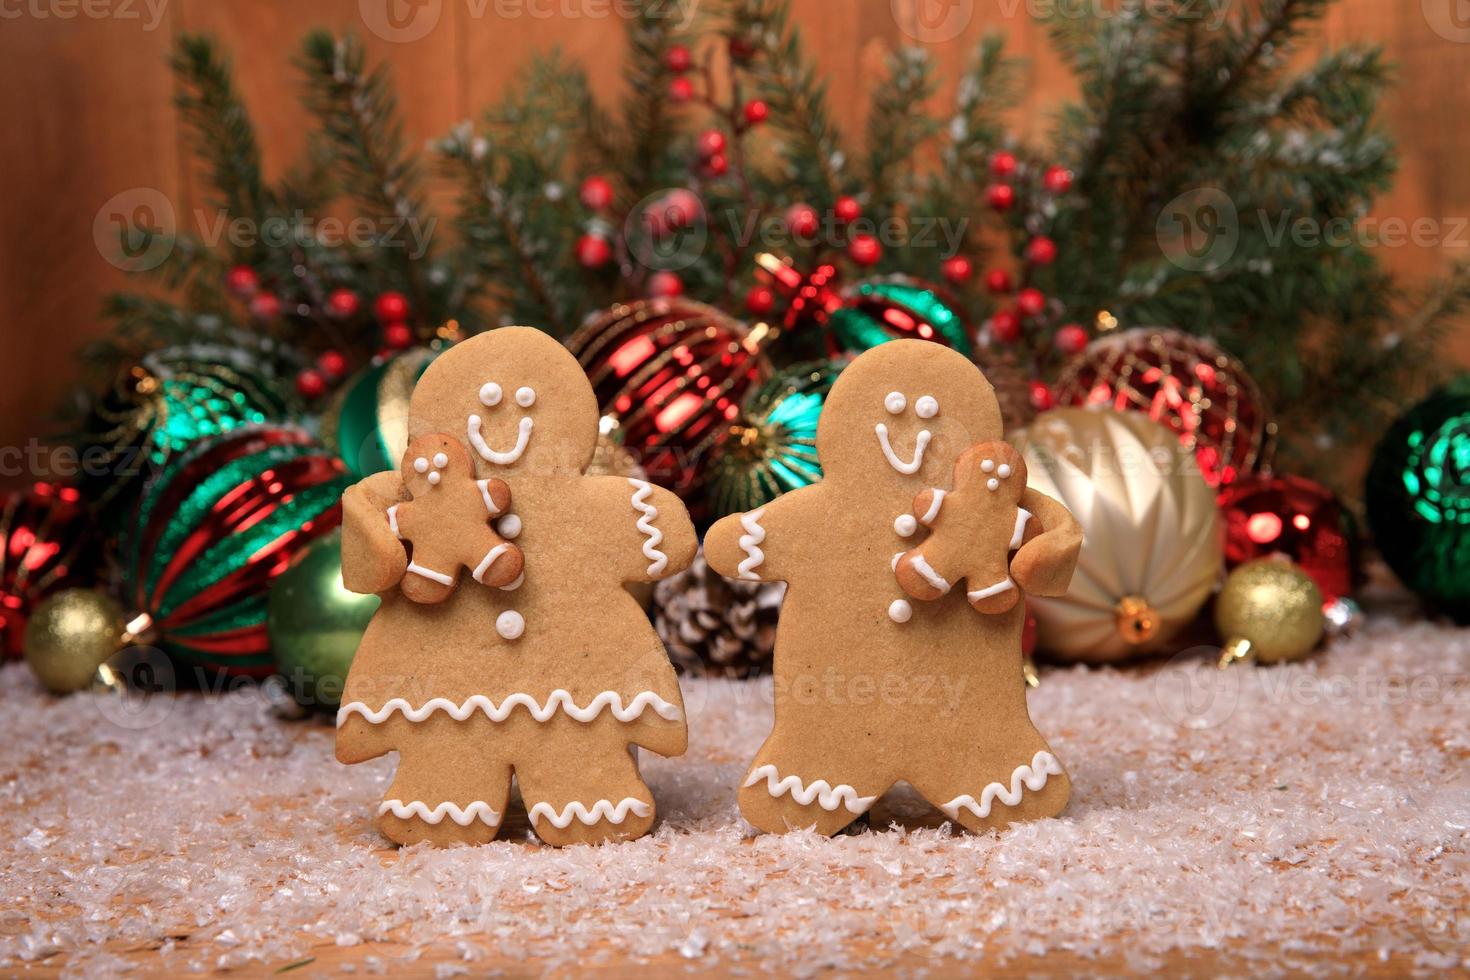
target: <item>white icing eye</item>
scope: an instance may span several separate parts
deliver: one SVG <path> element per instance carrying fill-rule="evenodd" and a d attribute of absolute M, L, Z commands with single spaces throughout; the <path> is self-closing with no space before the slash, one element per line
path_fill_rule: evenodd
<path fill-rule="evenodd" d="M 433 458 L 433 465 L 437 468 L 443 468 L 447 466 L 448 462 L 447 454 L 441 452 L 436 454 Z"/>
<path fill-rule="evenodd" d="M 987 488 L 991 491 L 996 491 L 1000 485 L 998 479 L 994 478 L 990 478 L 987 482 Z"/>
<path fill-rule="evenodd" d="M 424 457 L 420 457 L 414 460 L 414 467 L 415 471 L 421 474 L 427 472 L 429 465 L 428 459 Z"/>
<path fill-rule="evenodd" d="M 427 479 L 428 483 L 432 486 L 435 486 L 439 484 L 441 480 L 441 474 L 437 471 L 433 471 L 428 474 Z"/>
<path fill-rule="evenodd" d="M 896 533 L 903 537 L 907 537 L 915 533 L 917 529 L 917 519 L 912 515 L 908 514 L 904 514 L 895 519 L 894 526 Z"/>
<path fill-rule="evenodd" d="M 493 382 L 487 382 L 480 388 L 479 395 L 479 399 L 486 407 L 492 407 L 496 405 L 501 401 L 503 393 L 501 386 Z"/>
<path fill-rule="evenodd" d="M 929 419 L 935 417 L 939 410 L 939 405 L 937 399 L 932 396 L 924 395 L 917 399 L 915 406 L 915 411 L 917 416 L 922 419 Z"/>
<path fill-rule="evenodd" d="M 523 386 L 518 388 L 515 394 L 515 399 L 518 405 L 524 408 L 532 407 L 536 400 L 536 395 L 535 390 L 527 386 Z"/>
<path fill-rule="evenodd" d="M 893 391 L 886 396 L 884 403 L 886 409 L 890 414 L 897 415 L 901 413 L 905 410 L 907 403 L 906 397 L 901 392 Z"/>
<path fill-rule="evenodd" d="M 1007 478 L 1011 475 L 1012 471 L 1011 467 L 1007 464 L 1001 464 L 997 470 L 999 477 L 1003 478 Z"/>

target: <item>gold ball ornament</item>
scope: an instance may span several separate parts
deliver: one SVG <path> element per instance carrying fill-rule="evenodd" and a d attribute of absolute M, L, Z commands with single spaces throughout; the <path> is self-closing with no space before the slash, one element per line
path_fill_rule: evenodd
<path fill-rule="evenodd" d="M 1060 598 L 1028 597 L 1038 621 L 1038 649 L 1052 658 L 1070 662 L 1109 663 L 1157 651 L 1190 623 L 1218 584 L 1224 554 L 1215 493 L 1202 476 L 1192 454 L 1169 428 L 1140 414 L 1063 407 L 1042 414 L 1012 438 L 1027 462 L 1028 486 L 1065 504 L 1082 526 L 1085 539 L 1068 594 Z"/>
<path fill-rule="evenodd" d="M 90 590 L 77 588 L 59 592 L 39 605 L 28 623 L 25 639 L 25 657 L 34 674 L 47 689 L 57 694 L 72 693 L 90 686 L 99 668 L 125 645 L 124 614 L 120 605 L 110 597 Z"/>
<path fill-rule="evenodd" d="M 1220 667 L 1248 659 L 1270 664 L 1301 659 L 1315 648 L 1324 633 L 1323 600 L 1317 585 L 1306 572 L 1287 561 L 1276 559 L 1261 559 L 1239 566 L 1227 578 L 1215 605 L 1215 623 L 1225 642 Z"/>

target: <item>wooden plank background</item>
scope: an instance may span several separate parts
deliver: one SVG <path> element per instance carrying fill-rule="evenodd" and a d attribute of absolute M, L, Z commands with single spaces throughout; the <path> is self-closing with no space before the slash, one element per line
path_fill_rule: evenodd
<path fill-rule="evenodd" d="M 94 243 L 94 224 L 120 205 L 134 205 L 138 188 L 151 189 L 183 216 L 202 203 L 198 174 L 191 173 L 165 60 L 173 38 L 182 31 L 213 31 L 230 46 L 240 86 L 259 126 L 267 170 L 273 176 L 298 156 L 308 131 L 291 62 L 303 32 L 314 26 L 356 31 L 368 40 L 371 53 L 392 63 L 413 140 L 438 136 L 494 99 L 536 51 L 555 45 L 587 66 L 598 91 L 616 92 L 623 40 L 617 0 L 263 0 L 11 0 L 0 12 L 0 297 L 6 345 L 0 359 L 0 448 L 21 446 L 47 430 L 49 415 L 74 375 L 75 349 L 108 328 L 97 316 L 101 297 L 127 280 Z M 1381 43 L 1398 67 L 1398 86 L 1389 99 L 1385 119 L 1400 141 L 1402 167 L 1397 187 L 1378 202 L 1378 217 L 1438 219 L 1447 229 L 1470 214 L 1470 126 L 1470 20 L 1456 18 L 1457 0 L 1342 0 L 1309 43 L 1313 51 L 1359 41 Z M 896 45 L 921 41 L 934 46 L 949 81 L 940 98 L 952 96 L 954 78 L 979 36 L 993 29 L 1008 34 L 1010 51 L 1027 57 L 1027 96 L 1013 123 L 1025 137 L 1043 136 L 1052 106 L 1076 90 L 1030 15 L 1056 0 L 795 0 L 795 18 L 830 85 L 834 116 L 846 132 L 858 133 L 883 59 Z M 1436 245 L 1383 248 L 1385 261 L 1409 285 L 1423 282 L 1457 260 L 1470 259 L 1470 232 Z M 373 34 L 390 2 L 415 40 L 392 40 Z M 32 468 L 16 474 L 13 451 L 3 459 L 5 483 L 47 475 Z M 1470 364 L 1469 329 L 1452 342 L 1458 361 Z M 699 0 L 677 0 L 683 10 Z"/>

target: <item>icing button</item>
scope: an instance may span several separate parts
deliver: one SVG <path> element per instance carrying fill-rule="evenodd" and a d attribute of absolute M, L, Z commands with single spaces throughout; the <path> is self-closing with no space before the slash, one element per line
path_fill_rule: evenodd
<path fill-rule="evenodd" d="M 903 514 L 894 520 L 894 529 L 899 536 L 908 537 L 916 532 L 918 524 L 917 520 L 912 514 Z"/>
<path fill-rule="evenodd" d="M 496 526 L 498 533 L 506 539 L 514 539 L 520 535 L 522 528 L 522 522 L 518 515 L 509 514 L 499 520 Z"/>
<path fill-rule="evenodd" d="M 514 610 L 506 610 L 497 617 L 496 624 L 497 633 L 503 638 L 509 640 L 517 639 L 523 635 L 525 628 L 525 622 L 523 616 Z"/>
<path fill-rule="evenodd" d="M 888 611 L 889 616 L 894 622 L 901 623 L 906 623 L 912 618 L 912 607 L 908 601 L 901 599 L 896 599 L 890 605 Z"/>

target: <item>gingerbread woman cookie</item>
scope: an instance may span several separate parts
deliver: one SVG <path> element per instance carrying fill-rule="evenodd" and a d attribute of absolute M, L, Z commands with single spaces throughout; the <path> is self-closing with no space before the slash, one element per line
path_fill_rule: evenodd
<path fill-rule="evenodd" d="M 497 836 L 515 777 L 535 834 L 555 845 L 639 837 L 656 816 L 653 797 L 639 772 L 635 745 L 666 756 L 682 755 L 688 741 L 683 704 L 672 666 L 646 615 L 625 585 L 653 581 L 687 567 L 697 549 L 694 528 L 677 496 L 639 479 L 585 476 L 597 442 L 599 414 L 593 391 L 575 358 L 553 339 L 538 330 L 510 326 L 478 335 L 446 351 L 425 371 L 411 399 L 409 430 L 413 443 L 437 433 L 462 434 L 475 479 L 488 481 L 488 505 L 473 482 L 455 506 L 483 519 L 489 506 L 501 506 L 494 484 L 502 479 L 510 489 L 510 510 L 495 521 L 500 537 L 512 540 L 524 555 L 523 574 L 495 589 L 462 581 L 438 604 L 415 602 L 405 593 L 413 576 L 387 515 L 394 506 L 403 532 L 410 474 L 380 473 L 359 483 L 344 495 L 343 579 L 348 588 L 384 597 L 354 658 L 338 716 L 337 757 L 347 764 L 398 751 L 396 778 L 377 810 L 378 829 L 395 842 L 484 842 Z"/>
<path fill-rule="evenodd" d="M 953 469 L 953 491 L 930 488 L 919 492 L 912 506 L 916 524 L 928 527 L 931 533 L 921 545 L 899 555 L 894 569 L 900 585 L 910 597 L 930 602 L 948 593 L 955 581 L 967 581 L 966 598 L 977 611 L 987 614 L 1002 614 L 1017 604 L 1020 595 L 1009 573 L 1009 555 L 1025 543 L 1031 513 L 1018 505 L 1026 489 L 1026 466 L 1020 453 L 1002 441 L 980 443 L 961 454 Z M 992 533 L 995 528 L 1012 528 L 1009 537 Z"/>
<path fill-rule="evenodd" d="M 476 479 L 467 451 L 459 441 L 440 432 L 416 438 L 409 443 L 401 468 L 402 483 L 411 500 L 388 507 L 385 514 L 393 534 L 413 547 L 401 588 L 404 595 L 416 602 L 437 603 L 449 598 L 457 584 L 461 568 L 469 568 L 473 580 L 493 589 L 506 586 L 520 576 L 524 560 L 520 550 L 491 528 L 489 520 L 505 513 L 510 501 L 509 487 L 501 479 Z"/>
<path fill-rule="evenodd" d="M 955 351 L 921 340 L 886 342 L 860 356 L 836 381 L 822 412 L 817 439 L 824 478 L 757 509 L 720 520 L 705 537 L 709 565 L 731 578 L 788 582 L 775 648 L 775 725 L 742 782 L 738 800 L 745 818 L 768 833 L 809 827 L 831 835 L 867 810 L 895 781 L 904 780 L 961 825 L 976 831 L 1058 814 L 1068 799 L 1070 781 L 1028 715 L 1020 646 L 1025 607 L 1019 602 L 997 615 L 979 615 L 960 591 L 950 590 L 929 602 L 913 602 L 895 578 L 896 556 L 912 548 L 924 517 L 932 522 L 945 511 L 913 510 L 916 494 L 931 487 L 949 491 L 954 463 L 968 447 L 1002 438 L 1002 420 L 993 390 L 979 369 Z M 1060 594 L 1067 586 L 1082 539 L 1077 523 L 1060 504 L 1027 488 L 1018 502 L 1030 515 L 1026 539 L 1009 565 L 1017 593 Z M 998 554 L 1015 535 L 1013 519 L 977 529 L 980 554 Z"/>

